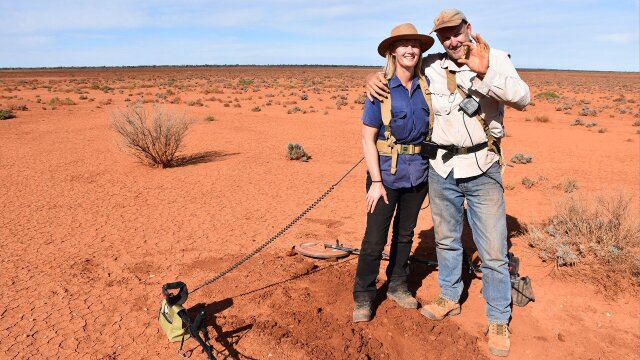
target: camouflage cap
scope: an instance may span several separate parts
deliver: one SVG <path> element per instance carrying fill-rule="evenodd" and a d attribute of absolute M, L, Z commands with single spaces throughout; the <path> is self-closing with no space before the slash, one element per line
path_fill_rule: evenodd
<path fill-rule="evenodd" d="M 469 22 L 463 12 L 457 9 L 443 9 L 439 14 L 434 20 L 434 25 L 431 32 L 437 31 L 439 29 L 452 26 L 457 26 L 463 21 Z"/>

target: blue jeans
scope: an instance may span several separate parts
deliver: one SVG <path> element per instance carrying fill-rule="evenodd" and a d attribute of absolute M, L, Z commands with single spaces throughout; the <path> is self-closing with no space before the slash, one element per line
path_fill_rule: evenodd
<path fill-rule="evenodd" d="M 485 173 L 497 181 L 483 175 L 461 179 L 455 179 L 451 170 L 446 179 L 439 175 L 432 167 L 429 171 L 430 203 L 435 235 L 438 264 L 438 281 L 442 297 L 458 302 L 463 289 L 461 274 L 462 270 L 463 250 L 461 239 L 463 228 L 464 201 L 467 201 L 467 214 L 472 233 L 481 261 L 483 295 L 486 301 L 486 312 L 489 323 L 505 324 L 509 322 L 511 311 L 511 292 L 510 275 L 508 270 L 506 214 L 502 188 L 496 181 L 502 182 L 499 165 L 497 161 Z"/>

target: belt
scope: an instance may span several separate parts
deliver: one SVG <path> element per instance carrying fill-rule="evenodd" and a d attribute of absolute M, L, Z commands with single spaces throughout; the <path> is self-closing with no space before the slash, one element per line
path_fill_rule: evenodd
<path fill-rule="evenodd" d="M 393 148 L 396 148 L 398 154 L 409 155 L 419 154 L 421 151 L 421 145 L 407 144 L 394 144 Z M 392 155 L 392 148 L 383 140 L 378 140 L 376 144 L 378 151 L 380 155 Z"/>
<path fill-rule="evenodd" d="M 438 149 L 442 149 L 455 155 L 460 155 L 474 153 L 488 147 L 488 142 L 484 142 L 468 147 L 459 147 L 452 145 L 438 145 Z"/>

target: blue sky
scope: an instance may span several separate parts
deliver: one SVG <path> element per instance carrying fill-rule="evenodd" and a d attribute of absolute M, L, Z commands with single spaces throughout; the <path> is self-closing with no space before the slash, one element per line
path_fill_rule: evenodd
<path fill-rule="evenodd" d="M 245 0 L 223 1 L 188 0 L 136 0 L 87 1 L 75 0 L 0 0 L 0 67 L 107 66 L 132 65 L 287 64 L 383 65 L 376 51 L 378 43 L 387 36 L 394 25 L 404 22 L 413 22 L 423 34 L 430 30 L 433 19 L 441 9 L 451 7 L 462 9 L 472 24 L 474 32 L 480 33 L 491 46 L 510 52 L 516 67 L 588 70 L 640 71 L 640 0 L 596 1 L 585 0 L 457 1 L 310 1 L 276 0 L 255 1 Z M 442 51 L 438 41 L 430 51 Z"/>

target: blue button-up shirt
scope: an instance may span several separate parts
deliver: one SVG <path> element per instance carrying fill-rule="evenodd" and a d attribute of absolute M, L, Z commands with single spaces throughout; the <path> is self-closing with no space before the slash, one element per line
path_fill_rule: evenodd
<path fill-rule="evenodd" d="M 398 144 L 419 144 L 424 141 L 428 133 L 429 125 L 429 108 L 420 89 L 418 78 L 413 79 L 410 92 L 395 75 L 389 82 L 390 95 L 392 100 L 391 107 L 392 116 L 390 124 L 391 132 L 396 139 Z M 398 158 L 396 175 L 392 175 L 390 171 L 391 167 L 391 157 L 379 155 L 379 161 L 383 184 L 389 188 L 396 189 L 413 187 L 427 181 L 428 167 L 428 161 L 422 158 L 420 154 L 409 155 L 401 153 Z M 379 129 L 378 138 L 384 140 L 384 125 L 382 121 L 380 102 L 376 99 L 373 103 L 366 101 L 362 117 L 363 124 Z"/>

